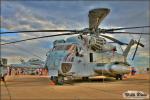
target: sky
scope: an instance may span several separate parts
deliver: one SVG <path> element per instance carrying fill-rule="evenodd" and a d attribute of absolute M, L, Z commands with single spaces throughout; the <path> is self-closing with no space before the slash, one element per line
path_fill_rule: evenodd
<path fill-rule="evenodd" d="M 120 1 L 110 1 L 112 0 L 106 1 L 46 1 L 48 0 L 40 1 L 36 0 L 31 1 L 27 0 L 23 1 L 24 0 L 9 1 L 1 1 L 1 31 L 7 31 L 28 30 L 51 29 L 82 29 L 88 27 L 88 14 L 89 10 L 96 8 L 108 8 L 112 11 L 109 14 L 102 22 L 99 26 L 101 28 L 111 28 L 137 26 L 142 26 L 149 25 L 150 19 L 150 13 L 149 9 L 150 7 L 150 3 L 148 0 L 138 1 L 140 0 L 135 1 L 123 0 L 125 1 L 118 0 Z M 58 37 L 48 38 L 37 40 L 19 43 L 11 45 L 1 46 L 1 56 L 7 58 L 8 58 L 8 63 L 19 63 L 20 58 L 27 60 L 35 56 L 30 54 L 35 54 L 39 56 L 44 60 L 46 59 L 46 53 L 52 46 L 52 42 L 57 39 L 65 39 L 70 36 L 62 36 Z M 132 49 L 128 57 L 128 61 L 134 66 L 140 66 L 149 67 L 149 36 L 142 36 L 141 42 L 146 46 L 143 48 L 138 48 L 138 52 L 134 61 L 131 61 L 132 56 L 135 49 L 135 45 Z M 11 35 L 1 35 L 1 43 L 13 41 L 23 39 L 46 35 L 55 34 L 60 34 L 58 33 L 30 33 L 16 34 L 18 33 Z M 132 39 L 138 40 L 139 35 L 109 35 L 116 38 L 124 42 L 128 43 Z M 149 32 L 149 29 L 143 29 L 126 30 L 122 31 L 143 32 Z"/>

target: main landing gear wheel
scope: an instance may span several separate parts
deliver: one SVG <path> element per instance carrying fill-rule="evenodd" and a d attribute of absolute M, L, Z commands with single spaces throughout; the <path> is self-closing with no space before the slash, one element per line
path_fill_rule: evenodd
<path fill-rule="evenodd" d="M 57 85 L 63 85 L 64 83 L 64 77 L 62 76 L 57 76 L 59 77 L 55 76 L 51 76 L 51 80 Z"/>
<path fill-rule="evenodd" d="M 82 80 L 86 81 L 89 80 L 89 77 L 82 77 Z"/>
<path fill-rule="evenodd" d="M 118 79 L 122 80 L 123 75 L 119 74 L 116 75 L 116 80 L 120 80 Z"/>
<path fill-rule="evenodd" d="M 58 76 L 57 84 L 59 85 L 63 85 L 64 83 L 64 77 L 62 76 Z"/>

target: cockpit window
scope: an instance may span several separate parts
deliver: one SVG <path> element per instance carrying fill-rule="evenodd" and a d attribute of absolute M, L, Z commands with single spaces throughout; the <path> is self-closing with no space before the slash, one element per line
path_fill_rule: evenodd
<path fill-rule="evenodd" d="M 74 51 L 76 50 L 76 45 L 72 44 L 70 45 L 59 45 L 55 46 L 53 50 L 61 50 Z"/>
<path fill-rule="evenodd" d="M 62 45 L 56 45 L 58 46 L 54 46 L 53 50 L 64 50 L 64 46 Z"/>

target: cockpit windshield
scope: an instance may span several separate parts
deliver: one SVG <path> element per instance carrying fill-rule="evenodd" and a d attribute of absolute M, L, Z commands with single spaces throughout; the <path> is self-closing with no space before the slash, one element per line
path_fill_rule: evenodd
<path fill-rule="evenodd" d="M 54 50 L 58 51 L 56 50 L 61 50 L 74 51 L 76 50 L 76 45 L 72 44 L 68 45 L 57 45 L 52 49 Z"/>

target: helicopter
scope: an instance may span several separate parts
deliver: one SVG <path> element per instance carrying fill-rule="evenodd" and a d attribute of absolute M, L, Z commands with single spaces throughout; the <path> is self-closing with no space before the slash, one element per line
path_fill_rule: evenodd
<path fill-rule="evenodd" d="M 24 59 L 21 58 L 19 59 L 21 63 L 19 64 L 12 64 L 9 66 L 14 67 L 23 67 L 21 68 L 25 67 L 36 68 L 44 68 L 44 61 L 40 61 L 42 60 L 36 58 L 32 58 L 25 62 Z"/>
<path fill-rule="evenodd" d="M 51 80 L 57 84 L 61 83 L 62 84 L 64 83 L 64 79 L 65 77 L 70 78 L 72 79 L 76 77 L 80 77 L 84 79 L 87 79 L 92 76 L 96 76 L 101 75 L 115 77 L 117 81 L 119 78 L 121 81 L 124 74 L 129 74 L 131 70 L 130 71 L 131 65 L 127 62 L 127 58 L 130 50 L 132 46 L 136 44 L 136 48 L 132 58 L 132 60 L 134 60 L 137 50 L 139 46 L 144 47 L 144 45 L 140 42 L 141 36 L 140 37 L 138 41 L 136 40 L 131 39 L 129 43 L 125 43 L 118 40 L 112 37 L 105 35 L 106 34 L 132 34 L 149 35 L 149 33 L 127 32 L 123 32 L 119 30 L 121 30 L 143 28 L 149 28 L 150 26 L 130 27 L 120 28 L 104 29 L 98 28 L 103 19 L 109 14 L 110 10 L 111 9 L 105 8 L 97 8 L 89 11 L 89 28 L 87 28 L 79 30 L 31 30 L 27 31 L 5 32 L 1 32 L 1 34 L 21 33 L 42 32 L 69 32 L 67 33 L 58 34 L 52 35 L 42 36 L 38 37 L 25 39 L 12 42 L 2 43 L 1 46 L 6 45 L 33 40 L 44 38 L 60 36 L 67 35 L 75 35 L 77 36 L 73 36 L 66 39 L 55 40 L 53 43 L 53 48 L 49 50 L 46 54 L 47 57 L 45 63 L 45 67 L 48 68 L 48 72 Z M 107 41 L 106 39 L 108 39 L 120 45 L 120 46 L 125 45 L 127 46 L 123 52 L 122 54 L 118 53 L 116 47 Z"/>

